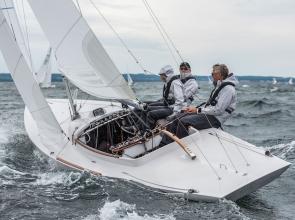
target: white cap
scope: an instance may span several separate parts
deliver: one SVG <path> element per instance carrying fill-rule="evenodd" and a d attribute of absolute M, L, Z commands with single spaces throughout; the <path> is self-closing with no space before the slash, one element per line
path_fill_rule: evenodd
<path fill-rule="evenodd" d="M 160 69 L 159 75 L 164 74 L 167 76 L 174 74 L 174 71 L 171 65 L 167 65 L 163 67 Z"/>

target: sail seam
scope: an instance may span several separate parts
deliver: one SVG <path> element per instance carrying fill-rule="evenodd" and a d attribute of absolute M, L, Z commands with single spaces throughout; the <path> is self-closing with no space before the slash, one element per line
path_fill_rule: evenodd
<path fill-rule="evenodd" d="M 23 55 L 21 53 L 20 55 L 17 62 L 15 67 L 14 67 L 12 75 L 13 74 L 15 73 L 17 68 L 18 68 L 19 63 Z"/>
<path fill-rule="evenodd" d="M 67 37 L 69 34 L 74 28 L 80 20 L 82 18 L 81 14 L 69 29 L 61 40 L 57 45 L 56 48 L 56 52 L 55 52 L 56 54 L 58 50 L 61 45 Z"/>
<path fill-rule="evenodd" d="M 47 106 L 45 106 L 43 107 L 33 111 L 30 111 L 30 113 L 33 113 L 41 111 L 45 109 L 46 109 L 50 108 Z"/>

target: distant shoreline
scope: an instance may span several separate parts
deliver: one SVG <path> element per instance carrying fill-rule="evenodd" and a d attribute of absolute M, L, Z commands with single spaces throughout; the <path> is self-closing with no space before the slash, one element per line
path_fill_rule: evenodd
<path fill-rule="evenodd" d="M 240 81 L 272 81 L 273 78 L 276 78 L 277 81 L 283 82 L 287 82 L 291 78 L 289 77 L 285 77 L 265 76 L 237 76 Z M 156 82 L 160 81 L 159 76 L 155 75 L 150 75 L 144 74 L 138 73 L 140 74 L 130 74 L 130 75 L 134 82 Z M 0 73 L 0 82 L 11 82 L 13 81 L 11 75 L 8 73 Z M 52 81 L 55 82 L 61 82 L 62 78 L 61 74 L 55 73 L 53 74 L 52 75 Z M 208 81 L 208 76 L 196 76 L 197 80 L 202 81 Z M 127 81 L 127 74 L 123 74 L 124 77 Z"/>

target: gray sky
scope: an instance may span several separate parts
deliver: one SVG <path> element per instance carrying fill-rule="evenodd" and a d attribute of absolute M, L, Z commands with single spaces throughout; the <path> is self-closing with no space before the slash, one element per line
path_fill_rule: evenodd
<path fill-rule="evenodd" d="M 258 75 L 295 76 L 295 0 L 289 0 L 155 0 L 147 0 L 154 11 L 185 59 L 191 63 L 194 74 L 205 75 L 209 73 L 212 65 L 216 63 L 226 63 L 231 70 L 239 75 Z M 167 64 L 176 65 L 141 0 L 92 0 L 103 13 L 146 69 L 157 73 L 161 67 Z M 84 15 L 121 72 L 142 72 L 131 57 L 88 0 L 79 0 Z M 26 8 L 28 19 L 29 37 L 35 66 L 38 67 L 45 55 L 48 44 L 32 14 Z M 0 61 L 0 72 L 8 72 L 1 56 Z"/>

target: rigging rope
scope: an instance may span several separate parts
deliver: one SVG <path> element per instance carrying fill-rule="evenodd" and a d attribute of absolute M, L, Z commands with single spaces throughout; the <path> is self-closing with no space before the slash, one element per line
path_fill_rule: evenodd
<path fill-rule="evenodd" d="M 26 45 L 25 46 L 27 47 L 29 59 L 30 65 L 33 72 L 34 70 L 34 68 L 32 58 L 30 43 L 29 38 L 28 28 L 26 15 L 24 5 L 24 1 L 22 0 L 22 8 L 24 21 L 25 27 L 26 38 L 27 42 L 23 42 L 28 44 Z"/>
<path fill-rule="evenodd" d="M 14 29 L 12 23 L 9 11 L 7 10 L 8 20 L 9 18 L 9 23 L 11 27 L 12 31 L 15 41 L 16 41 L 16 37 Z M 4 0 L 4 3 L 6 8 L 5 9 L 12 9 L 14 8 L 9 8 L 7 5 L 6 0 Z"/>
<path fill-rule="evenodd" d="M 170 43 L 172 47 L 175 51 L 176 53 L 179 57 L 182 63 L 183 62 L 184 62 L 183 56 L 180 53 L 180 52 L 165 29 L 158 18 L 149 4 L 147 0 L 142 0 L 146 8 L 159 31 L 163 38 L 167 46 L 168 47 L 171 54 L 175 60 L 176 60 L 176 59 L 169 45 L 169 43 Z M 177 60 L 176 62 L 178 64 Z"/>
<path fill-rule="evenodd" d="M 176 64 L 176 66 L 179 66 L 179 63 L 176 58 L 166 38 L 164 33 L 161 28 L 157 22 L 156 18 L 155 18 L 153 13 L 147 4 L 145 0 L 143 0 L 143 2 L 154 23 L 159 32 L 163 39 L 172 57 Z"/>
<path fill-rule="evenodd" d="M 131 56 L 139 67 L 141 68 L 144 73 L 146 73 L 155 74 L 145 69 L 141 63 L 134 54 L 129 48 L 122 38 L 120 36 L 118 33 L 106 18 L 103 14 L 98 8 L 93 1 L 94 0 L 89 0 L 91 4 L 92 4 L 94 8 L 103 19 L 105 22 L 114 33 L 121 43 Z"/>
<path fill-rule="evenodd" d="M 29 58 L 29 50 L 26 44 L 26 41 L 24 35 L 24 31 L 20 23 L 21 22 L 18 22 L 19 25 L 19 29 L 23 43 L 24 48 L 25 50 L 24 52 L 26 53 L 26 57 Z M 21 13 L 17 3 L 17 2 L 16 0 L 14 5 L 15 11 L 15 13 L 17 17 L 15 18 L 19 20 L 17 15 L 17 13 L 20 17 L 22 13 Z M 30 66 L 31 70 L 33 70 L 33 68 L 34 67 Z M 30 65 L 31 65 L 31 62 L 27 63 Z"/>

